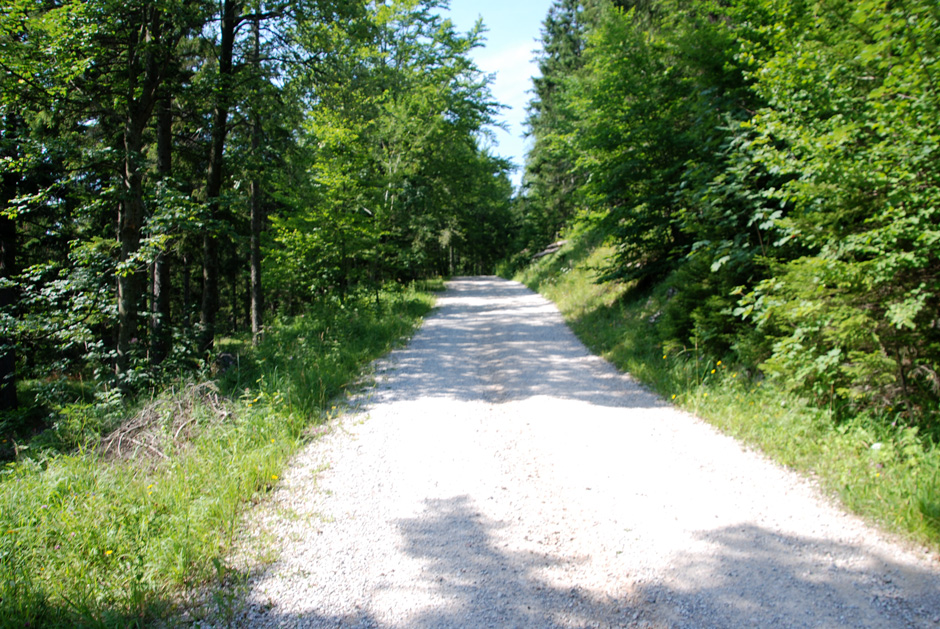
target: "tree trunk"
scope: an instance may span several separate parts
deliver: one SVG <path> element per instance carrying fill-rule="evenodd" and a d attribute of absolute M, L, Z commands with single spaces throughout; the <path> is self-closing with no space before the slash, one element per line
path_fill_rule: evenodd
<path fill-rule="evenodd" d="M 208 229 L 203 236 L 203 277 L 202 296 L 200 318 L 202 329 L 199 342 L 199 348 L 202 353 L 208 353 L 212 351 L 214 344 L 216 321 L 219 306 L 218 267 L 218 249 L 214 234 Z"/>
<path fill-rule="evenodd" d="M 171 286 L 169 253 L 162 250 L 156 257 L 153 266 L 151 317 L 151 362 L 155 365 L 162 363 L 168 355 L 171 348 L 171 337 L 169 333 L 170 315 L 170 302 Z M 172 117 L 170 109 L 170 99 L 168 95 L 164 95 L 157 104 L 157 170 L 159 178 L 166 179 L 172 174 Z"/>
<path fill-rule="evenodd" d="M 261 336 L 263 321 L 263 295 L 261 273 L 261 262 L 260 239 L 263 221 L 261 202 L 261 182 L 257 170 L 259 163 L 262 131 L 260 117 L 256 107 L 252 115 L 253 120 L 252 137 L 252 152 L 255 162 L 255 170 L 250 189 L 250 287 L 252 344 L 256 346 Z M 260 18 L 256 17 L 253 23 L 254 47 L 254 61 L 256 71 L 260 78 Z"/>
<path fill-rule="evenodd" d="M 251 322 L 252 318 L 251 307 L 252 307 L 251 288 L 251 279 L 250 274 L 244 278 L 245 283 L 244 288 L 244 297 L 242 301 L 241 307 L 243 311 L 242 314 L 246 322 Z"/>
<path fill-rule="evenodd" d="M 203 290 L 200 319 L 202 326 L 200 351 L 207 354 L 213 350 L 219 304 L 219 270 L 218 247 L 214 224 L 219 214 L 219 195 L 221 191 L 224 147 L 226 140 L 233 67 L 233 53 L 239 3 L 234 0 L 224 0 L 220 22 L 221 38 L 219 54 L 218 83 L 216 91 L 210 155 L 207 177 L 206 195 L 207 199 L 209 224 L 203 234 Z"/>
<path fill-rule="evenodd" d="M 233 245 L 232 252 L 230 270 L 230 290 L 231 316 L 230 320 L 231 324 L 231 334 L 236 334 L 238 330 L 238 314 L 239 310 L 238 305 L 238 255 L 235 247 Z"/>
<path fill-rule="evenodd" d="M 0 337 L 0 411 L 12 410 L 18 406 L 16 387 L 16 359 L 14 339 L 7 337 Z M 9 279 L 16 274 L 16 225 L 14 220 L 6 216 L 0 216 L 0 278 Z M 0 193 L 0 203 L 4 207 L 17 196 L 18 176 L 13 173 L 5 172 L 2 177 Z M 11 287 L 2 287 L 0 291 L 0 310 L 12 309 L 16 302 L 16 290 Z M 4 136 L 12 148 L 13 142 L 11 136 L 16 137 L 18 122 L 13 114 L 7 114 L 5 121 Z M 15 150 L 11 148 L 9 153 L 15 153 Z"/>
<path fill-rule="evenodd" d="M 145 210 L 143 187 L 143 170 L 141 166 L 144 130 L 152 114 L 165 69 L 155 53 L 160 41 L 162 25 L 159 12 L 154 10 L 145 14 L 145 26 L 137 43 L 144 53 L 144 66 L 138 67 L 135 55 L 129 55 L 125 106 L 123 183 L 125 188 L 118 223 L 121 262 L 132 264 L 118 273 L 118 330 L 116 372 L 122 375 L 129 367 L 131 345 L 137 336 L 138 324 L 138 302 L 143 294 L 144 275 L 133 260 L 139 249 Z"/>
<path fill-rule="evenodd" d="M 188 254 L 183 254 L 182 259 L 182 267 L 183 291 L 182 299 L 183 321 L 184 327 L 188 329 L 192 326 L 191 311 L 192 300 L 191 281 L 191 270 L 189 258 Z"/>
<path fill-rule="evenodd" d="M 8 337 L 1 337 L 0 342 L 0 410 L 12 410 L 18 406 L 16 387 L 16 358 L 14 340 Z M 15 220 L 3 215 L 0 219 L 0 278 L 6 279 L 10 278 L 15 274 L 16 234 Z M 16 301 L 15 289 L 11 287 L 2 287 L 0 291 L 0 309 L 12 308 Z M 5 198 L 7 191 L 3 190 Z"/>
<path fill-rule="evenodd" d="M 141 153 L 143 129 L 139 121 L 131 119 L 125 124 L 124 143 L 125 156 L 123 173 L 125 189 L 120 212 L 119 222 L 120 260 L 125 263 L 132 259 L 139 249 L 144 210 L 142 175 L 138 162 Z M 120 374 L 126 372 L 129 366 L 131 346 L 136 340 L 138 318 L 137 314 L 138 302 L 142 294 L 142 275 L 140 269 L 134 265 L 119 272 L 117 284 L 119 329 L 118 330 L 116 372 Z"/>

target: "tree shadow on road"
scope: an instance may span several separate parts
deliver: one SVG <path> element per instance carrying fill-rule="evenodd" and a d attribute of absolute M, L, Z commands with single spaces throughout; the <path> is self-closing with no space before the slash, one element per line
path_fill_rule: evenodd
<path fill-rule="evenodd" d="M 617 598 L 595 595 L 581 587 L 563 586 L 551 582 L 550 573 L 583 564 L 589 559 L 565 553 L 530 550 L 510 550 L 500 540 L 499 531 L 508 525 L 487 519 L 465 495 L 453 498 L 428 500 L 426 512 L 420 517 L 397 522 L 403 537 L 405 554 L 425 560 L 424 581 L 431 583 L 445 604 L 424 610 L 408 621 L 411 627 L 451 627 L 474 626 L 510 627 L 557 627 L 622 626 L 633 618 L 634 611 L 626 595 Z"/>
<path fill-rule="evenodd" d="M 499 532 L 508 524 L 488 519 L 467 496 L 456 496 L 450 499 L 428 499 L 426 511 L 418 517 L 395 522 L 401 534 L 402 551 L 408 556 L 422 560 L 424 567 L 418 581 L 397 587 L 400 595 L 379 584 L 372 592 L 351 593 L 352 600 L 364 596 L 367 601 L 400 597 L 400 607 L 391 612 L 401 620 L 394 622 L 384 621 L 382 612 L 366 606 L 356 614 L 329 616 L 316 613 L 300 614 L 279 614 L 275 608 L 264 614 L 264 624 L 281 627 L 405 627 L 412 628 L 481 627 L 626 627 L 639 617 L 626 596 L 616 598 L 597 596 L 582 587 L 551 584 L 545 574 L 564 565 L 579 565 L 587 558 L 548 552 L 509 550 L 499 541 Z M 398 613 L 417 601 L 434 601 L 408 614 Z"/>
<path fill-rule="evenodd" d="M 705 544 L 678 556 L 671 562 L 669 583 L 647 584 L 638 591 L 647 602 L 656 602 L 659 623 L 676 627 L 853 627 L 857 628 L 936 627 L 940 624 L 940 575 L 896 558 L 864 550 L 853 544 L 785 534 L 751 524 L 701 531 L 696 540 Z"/>
<path fill-rule="evenodd" d="M 588 402 L 593 405 L 624 408 L 651 408 L 665 405 L 660 399 L 604 360 L 591 354 L 568 328 L 555 307 L 520 284 L 492 277 L 453 280 L 439 307 L 407 347 L 396 352 L 389 362 L 395 369 L 392 385 L 379 390 L 381 400 L 410 400 L 442 397 L 460 400 L 504 403 L 539 396 Z"/>
<path fill-rule="evenodd" d="M 501 533 L 509 524 L 488 519 L 466 495 L 446 499 L 427 500 L 424 514 L 397 522 L 404 554 L 425 562 L 420 578 L 401 591 L 402 605 L 413 604 L 415 591 L 422 593 L 417 599 L 434 601 L 394 622 L 384 620 L 382 611 L 369 608 L 373 599 L 389 600 L 389 591 L 378 585 L 373 592 L 350 593 L 365 600 L 362 611 L 352 615 L 282 614 L 270 609 L 263 620 L 276 626 L 317 627 L 399 627 L 422 628 L 471 627 L 743 627 L 936 627 L 940 619 L 940 578 L 888 557 L 874 555 L 847 544 L 786 535 L 751 525 L 702 532 L 697 540 L 711 545 L 710 553 L 693 552 L 670 561 L 669 578 L 645 583 L 636 575 L 611 575 L 623 585 L 617 591 L 600 594 L 577 585 L 578 565 L 589 560 L 561 547 L 546 551 L 507 549 Z"/>

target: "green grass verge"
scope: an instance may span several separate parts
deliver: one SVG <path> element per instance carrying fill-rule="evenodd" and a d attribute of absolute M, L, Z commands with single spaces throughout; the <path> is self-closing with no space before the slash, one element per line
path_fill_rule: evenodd
<path fill-rule="evenodd" d="M 0 627 L 141 626 L 171 614 L 181 593 L 225 574 L 223 559 L 233 540 L 241 511 L 273 487 L 290 456 L 309 438 L 309 428 L 335 413 L 335 401 L 359 376 L 366 365 L 411 334 L 434 301 L 428 293 L 400 289 L 384 294 L 377 309 L 373 298 L 321 307 L 291 320 L 272 323 L 262 344 L 254 351 L 244 343 L 228 343 L 227 352 L 241 347 L 236 364 L 212 383 L 182 385 L 139 408 L 120 439 L 112 439 L 107 457 L 100 445 L 66 453 L 40 448 L 20 451 L 19 459 L 5 464 L 0 472 Z M 51 441 L 37 437 L 39 445 Z M 123 455 L 116 456 L 119 441 Z"/>
<path fill-rule="evenodd" d="M 862 418 L 840 423 L 832 421 L 826 409 L 812 408 L 805 401 L 775 389 L 771 383 L 748 378 L 744 366 L 706 361 L 692 348 L 664 350 L 657 338 L 654 320 L 668 296 L 663 286 L 644 291 L 618 284 L 595 284 L 596 271 L 613 252 L 591 233 L 574 233 L 565 247 L 554 255 L 541 258 L 514 277 L 555 302 L 575 333 L 592 350 L 634 376 L 668 400 L 692 412 L 731 435 L 759 448 L 778 462 L 815 477 L 824 489 L 839 497 L 849 509 L 936 551 L 940 549 L 940 448 L 910 428 L 884 418 Z"/>

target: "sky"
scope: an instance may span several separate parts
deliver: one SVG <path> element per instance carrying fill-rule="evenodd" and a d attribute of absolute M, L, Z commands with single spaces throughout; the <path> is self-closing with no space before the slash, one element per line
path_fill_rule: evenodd
<path fill-rule="evenodd" d="M 507 132 L 496 128 L 494 153 L 511 160 L 518 168 L 510 177 L 517 188 L 521 181 L 526 143 L 523 137 L 526 105 L 531 98 L 532 77 L 538 74 L 534 51 L 540 48 L 539 42 L 541 25 L 553 0 L 450 0 L 450 11 L 442 14 L 451 19 L 459 32 L 468 32 L 479 17 L 487 30 L 485 46 L 473 51 L 472 56 L 482 71 L 488 74 L 497 74 L 491 88 L 495 99 L 510 108 L 503 111 L 499 119 L 507 125 Z"/>

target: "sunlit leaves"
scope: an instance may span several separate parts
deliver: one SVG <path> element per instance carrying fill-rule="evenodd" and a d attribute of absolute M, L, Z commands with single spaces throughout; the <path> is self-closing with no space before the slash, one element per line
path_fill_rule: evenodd
<path fill-rule="evenodd" d="M 551 77 L 553 110 L 567 116 L 577 133 L 563 133 L 560 125 L 536 135 L 535 158 L 549 157 L 581 178 L 567 196 L 584 204 L 599 231 L 614 241 L 617 256 L 601 279 L 641 281 L 665 277 L 672 295 L 655 324 L 665 343 L 692 344 L 719 357 L 730 353 L 790 385 L 844 411 L 903 405 L 910 417 L 934 426 L 940 353 L 936 314 L 940 306 L 940 212 L 940 8 L 928 1 L 752 0 L 689 3 L 661 0 L 622 11 L 603 1 L 585 36 L 584 63 Z M 540 212 L 549 207 L 554 193 L 538 179 L 551 170 L 535 160 L 527 207 Z M 537 101 L 533 119 L 539 121 L 546 104 Z"/>
<path fill-rule="evenodd" d="M 763 310 L 786 334 L 777 343 L 767 367 L 789 379 L 802 358 L 821 366 L 818 374 L 803 382 L 830 382 L 838 392 L 861 403 L 884 403 L 901 394 L 910 402 L 929 392 L 930 383 L 910 377 L 911 373 L 932 373 L 938 366 L 932 322 L 938 305 L 935 270 L 940 262 L 935 246 L 940 197 L 936 139 L 940 128 L 940 94 L 934 81 L 940 19 L 935 5 L 914 0 L 903 2 L 818 3 L 813 29 L 791 29 L 791 41 L 762 67 L 755 87 L 770 103 L 752 123 L 763 139 L 755 154 L 760 162 L 795 176 L 779 190 L 796 209 L 785 224 L 815 250 L 815 257 L 790 261 L 780 270 L 790 281 L 758 287 L 758 291 L 775 295 L 775 306 Z M 806 297 L 802 275 L 812 268 L 836 268 L 839 272 L 811 276 L 819 293 Z M 832 346 L 844 348 L 838 358 L 819 363 L 812 355 L 828 356 Z M 808 298 L 825 317 L 809 316 L 803 306 Z"/>
<path fill-rule="evenodd" d="M 488 266 L 500 256 L 505 244 L 487 252 L 494 244 L 466 227 L 495 222 L 474 221 L 468 217 L 491 206 L 493 200 L 478 193 L 497 172 L 504 177 L 505 164 L 483 155 L 476 141 L 497 110 L 489 90 L 489 79 L 480 73 L 467 54 L 481 40 L 479 27 L 466 34 L 456 33 L 452 24 L 436 15 L 437 1 L 411 1 L 377 5 L 362 39 L 349 39 L 343 56 L 334 60 L 335 79 L 319 85 L 318 99 L 308 108 L 305 126 L 310 187 L 303 191 L 310 204 L 305 211 L 276 222 L 275 241 L 284 249 L 271 255 L 291 269 L 298 263 L 287 261 L 292 250 L 314 270 L 283 278 L 288 282 L 303 276 L 304 289 L 316 294 L 337 287 L 341 291 L 358 284 L 371 285 L 387 277 L 402 279 L 447 272 L 452 264 L 484 256 Z M 497 206 L 507 213 L 510 190 L 505 188 Z M 494 226 L 504 234 L 508 225 Z"/>

